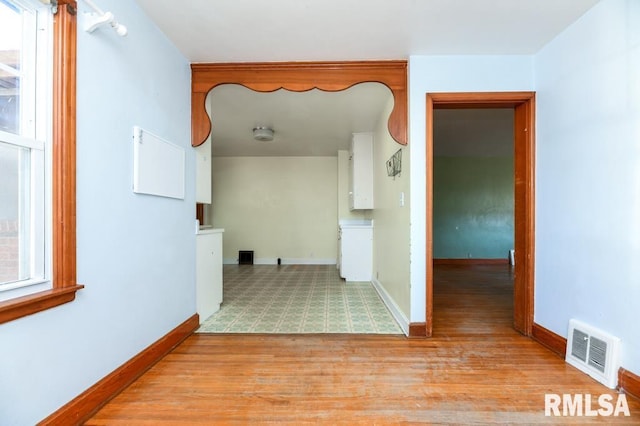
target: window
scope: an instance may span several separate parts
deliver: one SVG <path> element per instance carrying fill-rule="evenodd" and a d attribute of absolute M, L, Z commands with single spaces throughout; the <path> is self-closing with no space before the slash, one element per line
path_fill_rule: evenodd
<path fill-rule="evenodd" d="M 0 0 L 0 323 L 24 316 L 68 302 L 75 298 L 75 291 L 83 287 L 76 283 L 75 260 L 75 127 L 76 5 L 74 0 L 58 0 L 53 7 L 44 5 L 48 1 L 26 0 Z"/>
<path fill-rule="evenodd" d="M 34 7 L 26 2 L 0 0 L 0 221 L 0 301 L 28 292 L 32 293 L 44 286 L 52 288 L 47 279 L 51 275 L 45 271 L 46 257 L 46 234 L 51 227 L 45 225 L 45 195 L 49 192 L 45 186 L 45 158 L 50 154 L 51 140 L 50 121 L 51 101 L 50 93 L 51 79 L 49 36 L 50 32 L 50 12 L 39 3 Z"/>

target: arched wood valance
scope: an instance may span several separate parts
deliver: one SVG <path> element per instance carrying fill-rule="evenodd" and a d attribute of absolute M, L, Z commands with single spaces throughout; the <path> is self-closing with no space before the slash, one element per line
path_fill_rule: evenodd
<path fill-rule="evenodd" d="M 280 89 L 285 89 L 298 92 L 307 91 L 315 88 L 326 91 L 341 91 L 359 83 L 376 82 L 386 85 L 394 95 L 394 107 L 389 117 L 388 128 L 392 138 L 402 145 L 407 145 L 407 60 L 394 61 L 330 62 L 245 63 L 199 64 L 192 64 L 192 146 L 198 146 L 205 142 L 211 131 L 211 121 L 206 111 L 205 104 L 207 94 L 215 87 L 222 84 L 238 84 L 259 92 L 270 92 Z"/>

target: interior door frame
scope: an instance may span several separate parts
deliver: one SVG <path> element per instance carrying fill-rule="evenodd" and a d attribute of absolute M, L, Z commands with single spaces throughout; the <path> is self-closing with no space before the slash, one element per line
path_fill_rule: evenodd
<path fill-rule="evenodd" d="M 514 222 L 515 244 L 514 291 L 514 329 L 527 336 L 531 336 L 532 332 L 534 311 L 535 223 L 535 92 L 466 92 L 462 93 L 427 93 L 426 102 L 426 235 L 426 337 L 432 336 L 433 330 L 433 153 L 433 109 L 492 108 L 514 108 Z"/>

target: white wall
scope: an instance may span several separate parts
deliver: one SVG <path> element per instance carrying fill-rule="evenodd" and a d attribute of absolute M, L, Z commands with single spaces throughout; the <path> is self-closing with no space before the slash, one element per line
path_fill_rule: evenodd
<path fill-rule="evenodd" d="M 533 56 L 411 56 L 409 62 L 409 138 L 410 142 L 411 220 L 411 303 L 410 322 L 425 322 L 425 291 L 426 269 L 425 265 L 426 247 L 426 169 L 425 165 L 426 121 L 426 92 L 446 92 L 527 91 L 534 90 L 533 81 Z"/>
<path fill-rule="evenodd" d="M 640 335 L 638 305 L 640 297 L 640 4 L 637 0 L 603 0 L 535 56 L 537 103 L 536 260 L 535 321 L 562 336 L 567 336 L 568 319 L 576 318 L 622 338 L 622 366 L 636 373 L 640 372 Z"/>
<path fill-rule="evenodd" d="M 375 209 L 371 212 L 374 223 L 374 265 L 373 278 L 380 284 L 401 313 L 403 323 L 407 322 L 410 312 L 409 229 L 410 231 L 409 182 L 410 173 L 409 166 L 409 146 L 403 146 L 394 141 L 388 131 L 388 118 L 394 105 L 393 97 L 390 98 L 374 130 L 374 191 Z M 402 173 L 394 178 L 387 175 L 386 161 L 400 149 L 402 150 Z M 404 206 L 400 205 L 400 194 L 404 193 Z"/>
<path fill-rule="evenodd" d="M 302 263 L 335 264 L 337 255 L 338 220 L 337 215 L 337 157 L 215 157 L 213 161 L 213 184 L 212 223 L 217 228 L 224 228 L 224 257 L 226 263 L 237 263 L 238 250 L 254 250 L 254 263 L 275 263 L 279 257 L 286 263 Z"/>
<path fill-rule="evenodd" d="M 77 136 L 77 262 L 78 280 L 87 287 L 79 292 L 75 302 L 0 325 L 0 424 L 31 426 L 65 404 L 195 313 L 195 234 L 194 154 L 190 147 L 190 69 L 188 63 L 133 2 L 126 0 L 101 0 L 100 6 L 113 12 L 119 21 L 128 26 L 130 35 L 121 39 L 110 28 L 102 28 L 91 34 L 82 31 L 82 15 L 85 5 L 79 1 L 77 108 L 78 113 Z M 138 125 L 187 149 L 185 201 L 134 194 L 132 190 L 132 128 Z"/>

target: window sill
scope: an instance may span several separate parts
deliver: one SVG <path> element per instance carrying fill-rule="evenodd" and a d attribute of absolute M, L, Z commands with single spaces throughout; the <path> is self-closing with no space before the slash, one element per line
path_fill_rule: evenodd
<path fill-rule="evenodd" d="M 85 287 L 82 285 L 74 285 L 68 287 L 48 290 L 9 300 L 0 303 L 0 324 L 64 304 L 75 300 L 76 291 Z"/>

